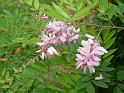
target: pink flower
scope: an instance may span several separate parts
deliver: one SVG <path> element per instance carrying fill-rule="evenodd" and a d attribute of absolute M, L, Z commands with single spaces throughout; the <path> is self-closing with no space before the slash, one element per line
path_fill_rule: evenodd
<path fill-rule="evenodd" d="M 40 43 L 36 43 L 40 46 L 40 49 L 36 52 L 40 52 L 41 54 L 41 58 L 43 59 L 47 58 L 51 58 L 53 56 L 51 55 L 57 54 L 59 53 L 55 53 L 58 51 L 55 52 L 56 49 L 55 48 L 53 49 L 54 48 L 51 46 L 63 45 L 70 43 L 75 43 L 79 38 L 80 37 L 79 34 L 80 29 L 78 29 L 76 30 L 73 25 L 72 27 L 70 24 L 65 24 L 64 22 L 60 21 L 55 21 L 51 22 L 48 22 L 50 23 L 46 26 L 46 30 L 42 31 L 42 33 L 40 37 L 41 37 L 41 41 Z M 49 50 L 53 50 L 54 50 L 54 52 L 52 51 L 52 52 Z M 50 48 L 51 47 L 52 47 L 52 49 Z"/>
<path fill-rule="evenodd" d="M 102 47 L 98 41 L 92 39 L 94 38 L 94 37 L 90 35 L 87 34 L 86 37 L 87 35 L 88 39 L 87 41 L 82 40 L 81 45 L 84 47 L 79 47 L 79 49 L 77 49 L 78 53 L 77 55 L 76 53 L 77 58 L 76 59 L 77 63 L 76 64 L 76 69 L 78 69 L 79 68 L 84 70 L 84 73 L 88 72 L 93 73 L 95 73 L 95 68 L 93 67 L 98 66 L 99 66 L 100 63 L 98 63 L 102 60 L 100 58 L 104 53 L 108 53 L 107 50 Z"/>

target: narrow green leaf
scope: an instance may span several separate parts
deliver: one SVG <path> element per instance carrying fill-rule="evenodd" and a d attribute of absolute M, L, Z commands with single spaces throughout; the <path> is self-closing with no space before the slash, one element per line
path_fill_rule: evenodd
<path fill-rule="evenodd" d="M 106 72 L 114 70 L 112 67 L 102 67 L 101 66 L 100 71 L 105 71 Z"/>
<path fill-rule="evenodd" d="M 109 7 L 107 11 L 108 15 L 108 18 L 111 19 L 116 12 L 116 6 L 114 4 L 110 4 L 112 5 L 109 5 Z"/>
<path fill-rule="evenodd" d="M 93 4 L 98 4 L 99 2 L 99 0 L 93 0 Z"/>
<path fill-rule="evenodd" d="M 118 84 L 118 85 L 124 92 L 124 84 Z"/>
<path fill-rule="evenodd" d="M 108 6 L 108 0 L 100 0 L 99 5 L 101 10 L 103 10 L 105 12 L 107 10 Z"/>
<path fill-rule="evenodd" d="M 117 75 L 119 76 L 117 76 L 119 80 L 124 80 L 124 70 L 121 70 L 117 72 Z"/>
<path fill-rule="evenodd" d="M 5 67 L 2 71 L 1 76 L 2 77 L 5 75 L 6 71 Z"/>
<path fill-rule="evenodd" d="M 87 93 L 95 93 L 95 89 L 93 85 L 91 83 L 87 88 L 87 90 L 86 88 Z"/>
<path fill-rule="evenodd" d="M 66 19 L 55 10 L 53 9 L 54 8 L 49 5 L 44 4 L 43 6 L 45 9 L 45 13 L 49 16 L 55 18 L 59 20 L 64 20 Z"/>
<path fill-rule="evenodd" d="M 75 5 L 77 9 L 78 10 L 79 10 L 84 7 L 84 0 L 80 0 L 74 3 L 77 3 Z"/>
<path fill-rule="evenodd" d="M 76 89 L 80 89 L 79 90 L 84 88 L 90 85 L 90 83 L 88 82 L 82 82 L 78 83 L 78 85 L 76 87 Z"/>
<path fill-rule="evenodd" d="M 112 49 L 107 52 L 109 53 L 104 54 L 102 58 L 104 59 L 105 58 L 109 56 L 114 53 L 117 49 Z"/>
<path fill-rule="evenodd" d="M 111 60 L 114 56 L 115 55 L 110 55 L 112 56 L 109 56 L 102 61 L 102 66 L 106 66 L 109 65 L 109 64 Z"/>
<path fill-rule="evenodd" d="M 48 85 L 47 87 L 53 90 L 58 91 L 64 93 L 65 93 L 65 90 L 58 87 L 52 85 Z M 57 93 L 58 93 L 58 92 L 57 91 Z"/>
<path fill-rule="evenodd" d="M 123 93 L 123 91 L 117 86 L 113 88 L 113 93 Z"/>
<path fill-rule="evenodd" d="M 109 78 L 106 78 L 102 80 L 105 82 L 110 83 L 111 82 Z"/>
<path fill-rule="evenodd" d="M 81 81 L 82 82 L 86 82 L 90 80 L 91 79 L 87 76 L 86 76 L 82 78 Z"/>
<path fill-rule="evenodd" d="M 25 0 L 25 2 L 26 2 L 30 5 L 32 5 L 33 0 Z"/>
<path fill-rule="evenodd" d="M 103 41 L 105 41 L 108 35 L 109 35 L 110 29 L 103 29 L 102 32 Z"/>
<path fill-rule="evenodd" d="M 5 82 L 4 80 L 0 80 L 0 84 L 2 83 L 6 83 Z"/>
<path fill-rule="evenodd" d="M 113 37 L 116 31 L 115 29 L 114 31 L 110 31 L 107 37 L 104 42 L 105 43 Z"/>
<path fill-rule="evenodd" d="M 115 41 L 116 37 L 113 38 L 106 42 L 104 48 L 107 49 L 111 47 Z"/>
<path fill-rule="evenodd" d="M 68 15 L 67 13 L 66 15 L 66 13 L 62 8 L 58 6 L 54 3 L 52 3 L 57 12 L 63 16 L 67 19 L 71 19 L 70 18 Z"/>
<path fill-rule="evenodd" d="M 39 7 L 39 0 L 34 0 L 34 5 L 35 9 L 38 9 Z"/>
<path fill-rule="evenodd" d="M 5 85 L 0 88 L 4 88 L 5 89 L 11 87 L 7 85 Z"/>
<path fill-rule="evenodd" d="M 93 83 L 94 85 L 105 88 L 108 88 L 108 85 L 105 83 L 101 81 L 95 81 L 94 79 Z"/>
<path fill-rule="evenodd" d="M 95 6 L 93 5 L 91 6 L 89 6 L 82 9 L 76 12 L 74 16 L 73 15 L 72 20 L 77 20 L 82 18 L 90 14 L 91 13 L 91 9 Z"/>

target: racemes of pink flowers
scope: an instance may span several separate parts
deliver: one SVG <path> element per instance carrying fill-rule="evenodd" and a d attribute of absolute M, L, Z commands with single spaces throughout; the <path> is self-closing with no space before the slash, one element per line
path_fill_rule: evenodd
<path fill-rule="evenodd" d="M 76 53 L 77 58 L 76 59 L 77 63 L 76 64 L 76 68 L 78 69 L 80 69 L 78 68 L 83 69 L 85 75 L 86 72 L 93 73 L 95 73 L 95 67 L 100 65 L 101 58 L 100 58 L 104 53 L 108 53 L 106 49 L 103 48 L 97 40 L 94 40 L 94 36 L 92 36 L 88 34 L 86 34 L 86 37 L 88 37 L 88 40 L 84 41 L 86 40 L 82 40 L 81 45 L 83 46 L 78 48 L 80 49 L 77 49 L 78 53 L 77 55 Z"/>
<path fill-rule="evenodd" d="M 42 31 L 42 33 L 40 37 L 41 37 L 41 42 L 37 43 L 40 47 L 40 49 L 36 52 L 40 52 L 41 53 L 40 57 L 41 55 L 41 59 L 51 58 L 54 54 L 58 55 L 58 54 L 57 50 L 52 46 L 63 45 L 65 45 L 69 43 L 77 43 L 75 42 L 79 39 L 80 35 L 79 37 L 79 31 L 81 30 L 77 29 L 77 30 L 74 28 L 75 27 L 69 24 L 65 24 L 64 22 L 60 21 L 52 21 L 51 23 L 50 21 L 46 27 L 46 30 Z"/>

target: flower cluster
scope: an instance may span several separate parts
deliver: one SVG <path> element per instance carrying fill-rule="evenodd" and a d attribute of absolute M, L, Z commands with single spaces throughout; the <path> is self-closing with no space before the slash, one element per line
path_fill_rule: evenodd
<path fill-rule="evenodd" d="M 97 40 L 94 40 L 94 37 L 90 35 L 86 34 L 86 37 L 88 37 L 88 40 L 86 41 L 82 40 L 81 45 L 84 47 L 79 47 L 79 49 L 77 49 L 78 53 L 78 54 L 75 55 L 77 56 L 76 61 L 77 61 L 76 66 L 77 70 L 79 68 L 84 70 L 84 73 L 88 72 L 93 73 L 95 73 L 95 68 L 93 67 L 98 66 L 99 66 L 100 63 L 99 62 L 101 61 L 100 57 L 105 53 L 107 53 L 107 50 L 103 48 Z"/>
<path fill-rule="evenodd" d="M 55 54 L 58 55 L 58 54 L 57 50 L 52 46 L 60 45 L 64 45 L 70 43 L 76 43 L 77 39 L 79 39 L 79 37 L 80 37 L 78 33 L 79 33 L 80 30 L 78 29 L 76 30 L 73 25 L 72 27 L 70 24 L 64 24 L 64 22 L 60 21 L 55 21 L 51 22 L 48 22 L 50 23 L 46 26 L 46 30 L 42 32 L 41 37 L 40 35 L 41 39 L 41 42 L 40 43 L 36 43 L 40 46 L 40 50 L 36 51 L 41 53 L 41 59 L 50 58 Z"/>

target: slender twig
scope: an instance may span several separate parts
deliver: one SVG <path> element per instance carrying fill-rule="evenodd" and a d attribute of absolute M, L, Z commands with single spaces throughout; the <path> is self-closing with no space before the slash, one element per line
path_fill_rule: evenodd
<path fill-rule="evenodd" d="M 109 28 L 118 29 L 124 29 L 124 27 L 112 26 L 104 26 L 96 24 L 87 24 L 81 23 L 80 25 L 93 26 L 97 27 L 101 27 L 105 29 L 105 28 Z"/>
<path fill-rule="evenodd" d="M 102 31 L 103 27 L 102 29 L 102 26 L 96 38 L 96 40 L 97 40 L 99 36 Z"/>
<path fill-rule="evenodd" d="M 21 70 L 22 70 L 27 66 L 30 64 L 33 64 L 35 61 L 36 60 L 38 59 L 39 55 L 31 59 L 25 64 L 21 65 L 23 66 L 21 67 L 16 70 L 17 72 L 15 73 L 19 73 L 20 71 Z"/>

